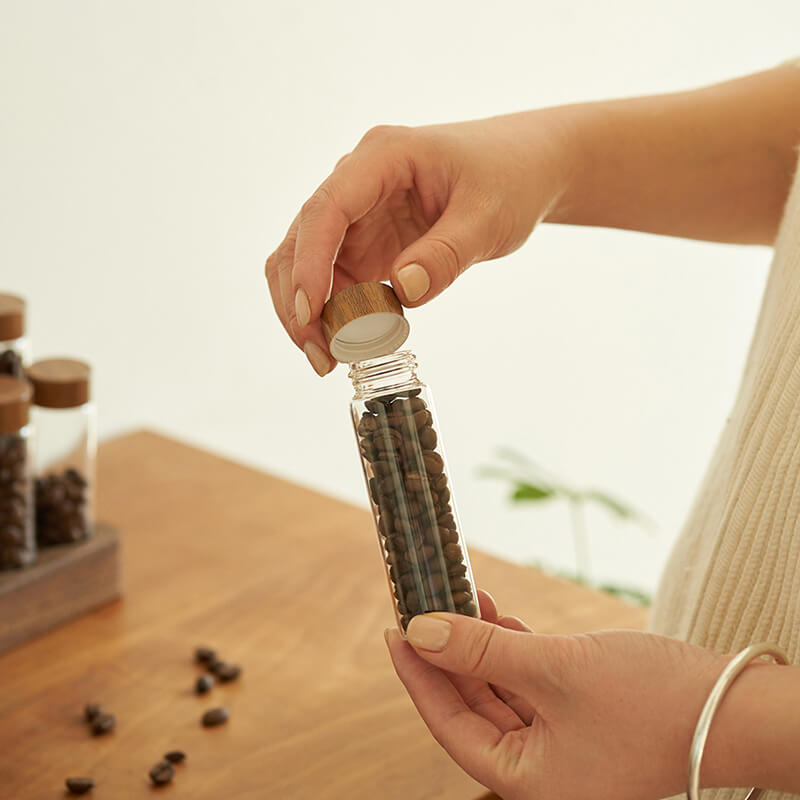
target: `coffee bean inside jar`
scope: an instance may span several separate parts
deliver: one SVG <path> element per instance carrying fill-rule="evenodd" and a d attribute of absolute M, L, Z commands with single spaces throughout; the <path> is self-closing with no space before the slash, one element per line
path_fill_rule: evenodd
<path fill-rule="evenodd" d="M 355 392 L 351 409 L 363 467 L 399 625 L 404 632 L 413 616 L 433 610 L 480 616 L 467 550 L 461 534 L 429 390 L 416 376 L 416 358 L 409 351 L 395 352 L 409 332 L 400 304 L 391 287 L 377 283 L 356 284 L 335 294 L 323 308 L 322 324 L 333 357 L 348 363 Z"/>
<path fill-rule="evenodd" d="M 28 422 L 28 410 L 31 392 L 28 384 L 24 381 L 7 376 L 0 376 L 0 570 L 16 569 L 30 564 L 35 557 L 30 455 L 28 446 L 30 433 Z"/>

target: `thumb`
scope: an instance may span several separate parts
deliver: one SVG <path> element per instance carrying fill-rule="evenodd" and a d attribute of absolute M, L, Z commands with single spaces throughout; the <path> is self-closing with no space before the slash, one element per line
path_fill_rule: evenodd
<path fill-rule="evenodd" d="M 433 612 L 414 616 L 407 627 L 407 640 L 421 657 L 437 667 L 460 675 L 472 677 L 507 688 L 519 694 L 528 696 L 537 682 L 537 674 L 546 675 L 548 671 L 542 669 L 546 651 L 545 642 L 548 637 L 533 633 L 511 630 L 477 619 L 454 613 Z"/>
<path fill-rule="evenodd" d="M 417 306 L 426 303 L 452 284 L 458 276 L 472 264 L 484 258 L 487 249 L 485 221 L 478 220 L 473 209 L 455 207 L 451 204 L 427 233 L 404 249 L 396 258 L 391 269 L 391 283 L 405 306 Z"/>

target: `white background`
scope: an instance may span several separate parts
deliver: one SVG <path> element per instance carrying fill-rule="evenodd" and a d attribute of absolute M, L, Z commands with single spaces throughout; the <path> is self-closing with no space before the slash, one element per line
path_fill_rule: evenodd
<path fill-rule="evenodd" d="M 351 391 L 344 369 L 320 381 L 282 333 L 267 298 L 262 266 L 304 199 L 370 126 L 380 123 L 416 124 L 476 117 L 546 105 L 691 87 L 766 68 L 799 53 L 800 7 L 796 0 L 722 1 L 413 2 L 32 2 L 0 2 L 0 287 L 27 296 L 35 355 L 77 354 L 95 366 L 103 437 L 145 424 L 355 502 L 366 503 L 347 411 Z M 542 229 L 514 256 L 474 268 L 443 297 L 409 315 L 423 376 L 435 392 L 464 528 L 472 544 L 517 559 L 568 568 L 572 560 L 566 508 L 510 509 L 502 486 L 476 475 L 498 445 L 513 445 L 576 484 L 603 487 L 645 510 L 658 526 L 653 536 L 613 524 L 601 513 L 589 516 L 596 576 L 652 588 L 688 509 L 736 390 L 771 256 L 768 249 L 703 244 L 630 233 L 554 226 Z"/>

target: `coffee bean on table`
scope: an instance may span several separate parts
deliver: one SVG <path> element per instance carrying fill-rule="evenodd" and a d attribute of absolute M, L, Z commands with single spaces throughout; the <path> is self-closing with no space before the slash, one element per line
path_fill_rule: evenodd
<path fill-rule="evenodd" d="M 195 662 L 199 664 L 209 664 L 215 661 L 217 656 L 216 651 L 207 647 L 200 646 L 195 649 Z"/>
<path fill-rule="evenodd" d="M 223 662 L 215 666 L 214 674 L 216 675 L 220 682 L 230 682 L 238 678 L 241 673 L 241 667 L 238 665 L 230 664 Z"/>
<path fill-rule="evenodd" d="M 102 712 L 102 707 L 98 704 L 94 704 L 90 703 L 85 706 L 84 714 L 84 718 L 86 722 L 93 722 L 96 717 Z"/>
<path fill-rule="evenodd" d="M 174 769 L 172 764 L 168 761 L 164 760 L 157 763 L 149 772 L 149 776 L 153 784 L 157 786 L 164 785 L 172 781 L 174 774 Z"/>
<path fill-rule="evenodd" d="M 101 712 L 91 721 L 91 730 L 93 735 L 98 736 L 105 735 L 109 733 L 114 729 L 116 721 L 115 716 L 107 713 Z"/>
<path fill-rule="evenodd" d="M 213 676 L 206 674 L 198 676 L 195 685 L 194 690 L 196 694 L 200 695 L 208 693 L 213 687 L 215 682 Z"/>
<path fill-rule="evenodd" d="M 204 727 L 213 727 L 221 725 L 225 723 L 229 720 L 229 713 L 227 709 L 223 707 L 218 707 L 205 712 L 202 717 L 201 722 Z"/>
<path fill-rule="evenodd" d="M 164 759 L 169 762 L 174 764 L 182 763 L 186 758 L 186 753 L 180 750 L 173 750 L 168 752 L 164 755 Z"/>
<path fill-rule="evenodd" d="M 90 791 L 95 786 L 93 779 L 88 777 L 72 777 L 65 780 L 66 787 L 70 794 L 77 795 L 82 795 Z"/>

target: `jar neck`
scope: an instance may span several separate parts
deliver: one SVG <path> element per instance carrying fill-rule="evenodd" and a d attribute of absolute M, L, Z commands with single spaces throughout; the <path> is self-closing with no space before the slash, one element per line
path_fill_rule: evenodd
<path fill-rule="evenodd" d="M 374 396 L 378 396 L 392 392 L 403 391 L 423 386 L 416 375 L 417 364 L 416 357 L 409 351 L 401 351 L 388 355 L 374 358 L 350 364 L 349 376 L 352 381 L 355 392 L 355 399 L 367 399 Z"/>

